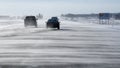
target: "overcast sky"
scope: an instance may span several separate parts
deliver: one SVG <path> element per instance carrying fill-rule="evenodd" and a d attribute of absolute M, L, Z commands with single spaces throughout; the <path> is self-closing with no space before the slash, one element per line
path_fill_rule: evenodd
<path fill-rule="evenodd" d="M 120 12 L 120 0 L 0 0 L 0 15 L 34 15 L 40 13 L 41 13 L 46 16 L 54 16 L 67 13 L 73 13 L 77 14 L 88 13 L 92 13 L 107 12 L 112 12 L 112 13 L 116 12 Z"/>

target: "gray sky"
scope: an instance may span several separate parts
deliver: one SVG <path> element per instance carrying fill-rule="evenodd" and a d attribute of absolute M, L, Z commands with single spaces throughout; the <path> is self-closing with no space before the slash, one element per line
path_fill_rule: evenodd
<path fill-rule="evenodd" d="M 34 15 L 40 13 L 41 13 L 46 16 L 54 16 L 67 13 L 73 13 L 77 14 L 86 13 L 92 13 L 107 12 L 112 12 L 112 13 L 116 12 L 120 12 L 119 8 L 120 9 L 119 3 L 120 5 L 120 0 L 0 0 L 0 15 Z"/>

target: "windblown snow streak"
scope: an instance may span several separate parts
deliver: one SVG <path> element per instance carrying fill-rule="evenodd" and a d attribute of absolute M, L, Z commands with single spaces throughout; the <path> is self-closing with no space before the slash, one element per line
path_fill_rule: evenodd
<path fill-rule="evenodd" d="M 28 68 L 25 66 L 32 66 L 36 68 L 38 65 L 38 68 L 43 66 L 46 68 L 51 66 L 51 68 L 59 68 L 57 67 L 63 68 L 67 68 L 69 67 L 74 68 L 74 67 L 78 68 L 82 67 L 81 68 L 106 68 L 112 67 L 110 68 L 119 68 L 120 66 L 120 42 L 120 30 L 116 29 L 113 29 L 112 25 L 111 27 L 89 23 L 83 23 L 81 19 L 81 23 L 77 22 L 65 21 L 61 21 L 61 30 L 51 29 L 46 29 L 45 26 L 45 20 L 40 20 L 42 21 L 38 21 L 39 27 L 40 28 L 24 28 L 23 21 L 16 21 L 15 23 L 6 25 L 5 26 L 1 25 L 0 30 L 0 65 L 3 65 L 0 67 L 8 67 L 4 65 L 8 65 L 9 68 L 11 64 L 12 65 L 11 68 L 14 67 L 16 68 L 21 66 L 23 68 Z"/>

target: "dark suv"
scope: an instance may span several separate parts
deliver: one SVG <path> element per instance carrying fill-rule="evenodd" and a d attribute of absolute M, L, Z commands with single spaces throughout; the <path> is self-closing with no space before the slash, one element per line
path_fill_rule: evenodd
<path fill-rule="evenodd" d="M 58 18 L 57 17 L 53 17 L 47 21 L 46 26 L 48 28 L 55 28 L 60 29 L 60 23 Z"/>
<path fill-rule="evenodd" d="M 37 21 L 35 20 L 37 20 L 35 16 L 26 16 L 25 20 L 24 18 L 24 23 L 25 27 L 32 26 L 38 27 L 37 26 Z"/>

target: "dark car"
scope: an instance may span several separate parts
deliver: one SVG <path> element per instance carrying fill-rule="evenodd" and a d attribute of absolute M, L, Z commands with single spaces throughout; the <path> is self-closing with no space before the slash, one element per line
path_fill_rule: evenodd
<path fill-rule="evenodd" d="M 53 17 L 47 21 L 46 26 L 48 28 L 55 28 L 60 29 L 60 23 L 58 18 L 57 17 Z"/>
<path fill-rule="evenodd" d="M 25 27 L 32 26 L 37 27 L 37 21 L 35 20 L 37 20 L 35 16 L 26 16 L 25 20 L 24 18 L 24 23 Z"/>

